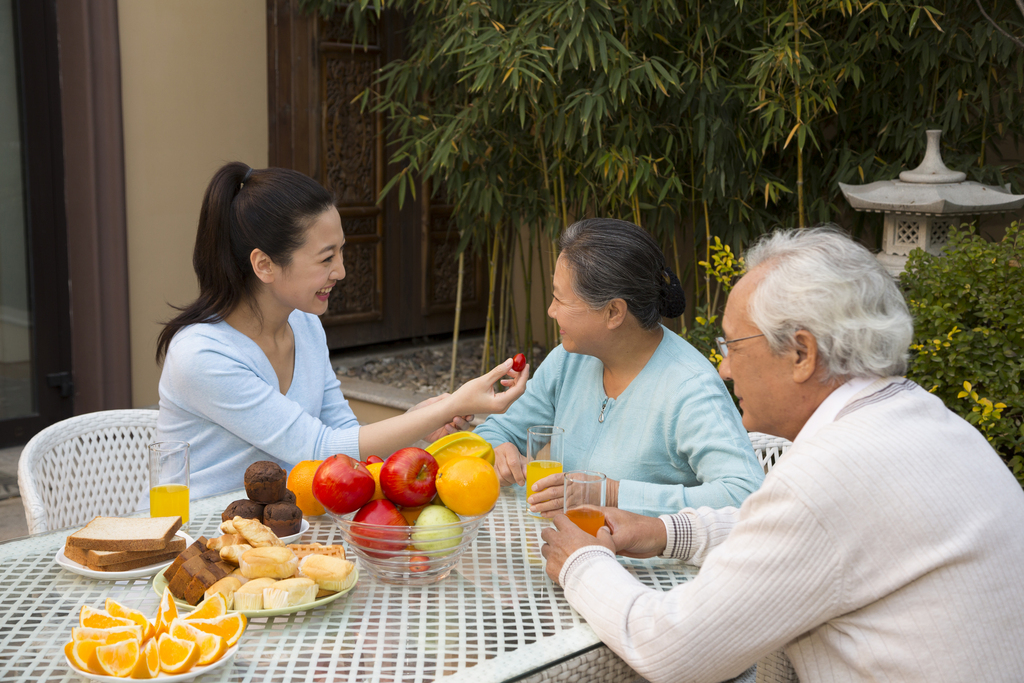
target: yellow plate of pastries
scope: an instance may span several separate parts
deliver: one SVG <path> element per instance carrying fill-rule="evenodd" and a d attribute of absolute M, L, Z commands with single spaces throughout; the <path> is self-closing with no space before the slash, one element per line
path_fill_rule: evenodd
<path fill-rule="evenodd" d="M 190 611 L 213 593 L 221 593 L 227 602 L 228 610 L 252 617 L 269 617 L 313 609 L 331 602 L 350 591 L 358 581 L 358 568 L 346 558 L 342 546 L 324 546 L 320 544 L 284 545 L 253 548 L 247 544 L 231 544 L 220 549 L 220 557 L 230 556 L 233 560 L 213 563 L 206 555 L 218 556 L 218 551 L 210 547 L 230 539 L 222 537 L 207 542 L 208 550 L 200 554 L 201 541 L 186 549 L 175 563 L 155 576 L 153 590 L 162 596 L 166 587 L 180 610 Z M 233 563 L 240 565 L 233 572 L 226 573 Z M 227 551 L 241 549 L 237 555 Z"/>
<path fill-rule="evenodd" d="M 353 578 L 350 585 L 345 589 L 307 603 L 274 609 L 240 610 L 232 609 L 228 612 L 237 611 L 250 618 L 278 616 L 317 608 L 335 601 L 352 590 L 358 582 L 359 574 L 357 565 L 352 572 Z M 153 589 L 158 595 L 162 595 L 167 583 L 164 570 L 155 576 L 153 582 Z M 196 608 L 183 600 L 175 598 L 175 602 L 179 610 L 189 611 Z"/>

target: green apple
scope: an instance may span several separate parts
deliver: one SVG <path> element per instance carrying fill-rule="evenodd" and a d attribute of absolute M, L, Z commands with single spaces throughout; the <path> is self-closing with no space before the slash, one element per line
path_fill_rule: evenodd
<path fill-rule="evenodd" d="M 422 510 L 415 523 L 416 530 L 412 535 L 412 540 L 417 549 L 426 552 L 432 552 L 445 550 L 456 547 L 460 543 L 463 531 L 457 528 L 430 529 L 437 526 L 455 524 L 460 522 L 459 516 L 446 507 L 437 505 L 428 505 Z"/>

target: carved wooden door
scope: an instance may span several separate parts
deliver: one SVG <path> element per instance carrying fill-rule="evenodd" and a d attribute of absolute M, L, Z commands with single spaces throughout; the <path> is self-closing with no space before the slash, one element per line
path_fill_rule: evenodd
<path fill-rule="evenodd" d="M 397 168 L 389 164 L 386 122 L 381 115 L 361 111 L 353 99 L 370 86 L 380 65 L 402 54 L 401 18 L 389 12 L 371 38 L 369 47 L 353 45 L 353 38 L 339 20 L 314 19 L 299 13 L 297 0 L 268 0 L 268 50 L 270 133 L 270 165 L 294 168 L 314 177 L 334 193 L 346 236 L 346 278 L 333 290 L 328 311 L 322 318 L 331 349 L 452 332 L 459 265 L 455 255 L 459 237 L 451 227 L 451 207 L 426 201 L 422 192 L 399 208 L 394 192 L 378 204 L 380 192 Z M 482 328 L 485 320 L 487 292 L 483 259 L 466 253 L 461 330 Z"/>

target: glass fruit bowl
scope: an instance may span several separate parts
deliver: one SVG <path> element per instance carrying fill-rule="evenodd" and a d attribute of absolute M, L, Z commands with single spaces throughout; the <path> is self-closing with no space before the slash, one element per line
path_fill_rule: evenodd
<path fill-rule="evenodd" d="M 340 528 L 348 549 L 359 559 L 360 567 L 385 583 L 408 585 L 423 585 L 435 583 L 447 577 L 473 542 L 489 512 L 475 516 L 460 516 L 460 522 L 422 527 L 372 524 L 353 521 L 354 512 L 344 515 L 330 513 Z"/>

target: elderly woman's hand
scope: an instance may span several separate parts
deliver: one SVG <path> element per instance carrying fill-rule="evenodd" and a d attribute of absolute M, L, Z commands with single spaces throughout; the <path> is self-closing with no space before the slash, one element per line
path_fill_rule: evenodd
<path fill-rule="evenodd" d="M 507 486 L 512 484 L 525 485 L 526 481 L 526 459 L 514 444 L 507 442 L 500 445 L 494 449 L 495 457 L 495 468 L 498 474 L 501 486 Z"/>

